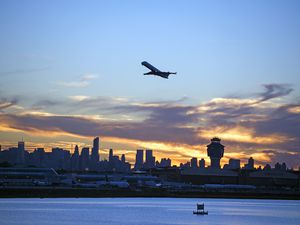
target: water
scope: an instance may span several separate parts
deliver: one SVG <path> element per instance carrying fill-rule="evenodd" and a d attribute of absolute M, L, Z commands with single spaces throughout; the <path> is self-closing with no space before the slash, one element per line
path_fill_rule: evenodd
<path fill-rule="evenodd" d="M 0 224 L 3 225 L 197 225 L 245 225 L 260 224 L 264 225 L 268 224 L 277 225 L 281 224 L 291 225 L 300 224 L 300 201 L 280 200 L 260 200 L 228 199 L 201 199 L 169 198 L 76 198 L 71 199 L 63 198 L 55 199 L 0 199 Z M 192 212 L 195 208 L 197 203 L 201 203 L 205 202 L 205 208 L 209 211 L 209 215 L 193 215 Z"/>

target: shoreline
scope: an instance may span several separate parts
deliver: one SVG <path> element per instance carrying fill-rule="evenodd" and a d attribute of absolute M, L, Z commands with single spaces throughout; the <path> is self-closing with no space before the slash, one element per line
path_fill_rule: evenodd
<path fill-rule="evenodd" d="M 0 198 L 115 198 L 125 198 L 129 197 L 146 198 L 153 198 L 157 197 L 164 198 L 226 198 L 249 199 L 263 199 L 286 200 L 300 200 L 300 192 L 274 191 L 263 192 L 235 191 L 230 191 L 230 192 L 222 190 L 216 191 L 186 191 L 182 190 L 178 191 L 170 190 L 149 190 L 137 191 L 120 189 L 108 190 L 103 190 L 88 188 L 73 188 L 51 187 L 34 188 L 22 187 L 23 188 L 17 187 L 19 188 L 0 188 Z"/>

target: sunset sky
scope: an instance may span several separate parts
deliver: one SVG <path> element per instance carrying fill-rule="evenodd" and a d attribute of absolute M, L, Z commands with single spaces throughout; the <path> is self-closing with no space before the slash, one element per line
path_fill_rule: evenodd
<path fill-rule="evenodd" d="M 109 148 L 114 148 L 116 154 L 126 153 L 127 159 L 132 162 L 137 148 L 151 148 L 157 158 L 170 157 L 174 164 L 187 161 L 192 157 L 204 158 L 209 162 L 206 156 L 206 146 L 214 136 L 220 137 L 225 146 L 225 156 L 221 163 L 227 163 L 229 158 L 240 158 L 244 164 L 251 155 L 257 165 L 272 164 L 286 162 L 289 167 L 299 168 L 300 162 L 300 1 L 260 1 L 142 1 L 27 1 L 1 0 L 0 6 L 0 143 L 3 149 L 14 145 L 24 137 L 28 151 L 40 146 L 49 150 L 53 147 L 59 146 L 69 149 L 77 144 L 81 147 L 91 145 L 93 137 L 99 136 L 101 140 L 100 155 L 105 159 Z M 169 79 L 142 75 L 148 70 L 141 65 L 141 61 L 147 61 L 163 71 L 176 71 L 178 75 L 171 75 Z"/>

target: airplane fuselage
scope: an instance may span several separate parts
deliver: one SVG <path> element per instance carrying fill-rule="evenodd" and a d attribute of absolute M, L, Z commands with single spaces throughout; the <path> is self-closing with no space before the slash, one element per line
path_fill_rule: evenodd
<path fill-rule="evenodd" d="M 171 74 L 175 74 L 177 73 L 167 72 L 154 72 L 150 71 L 152 72 L 144 73 L 144 75 L 153 75 L 160 76 L 160 77 L 168 79 L 168 76 Z"/>
<path fill-rule="evenodd" d="M 159 76 L 163 78 L 168 79 L 168 76 L 171 74 L 176 74 L 176 72 L 163 72 L 153 66 L 152 65 L 145 61 L 144 60 L 141 64 L 151 70 L 150 72 L 146 73 L 143 74 L 146 75 L 154 75 Z"/>

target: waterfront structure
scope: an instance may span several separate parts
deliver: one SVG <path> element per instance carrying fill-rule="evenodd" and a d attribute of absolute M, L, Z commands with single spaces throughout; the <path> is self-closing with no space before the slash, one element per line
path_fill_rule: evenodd
<path fill-rule="evenodd" d="M 5 183 L 5 185 L 20 186 L 28 186 L 26 185 L 33 186 L 31 185 L 44 186 L 51 185 L 59 183 L 60 179 L 60 178 L 56 171 L 52 168 L 16 168 L 10 167 L 12 168 L 6 168 L 0 167 L 0 184 Z"/>
<path fill-rule="evenodd" d="M 211 139 L 211 143 L 208 145 L 207 146 L 207 153 L 210 158 L 211 162 L 211 163 L 210 167 L 213 168 L 220 169 L 220 161 L 223 156 L 224 152 L 224 146 L 220 143 L 221 139 L 215 137 Z"/>

